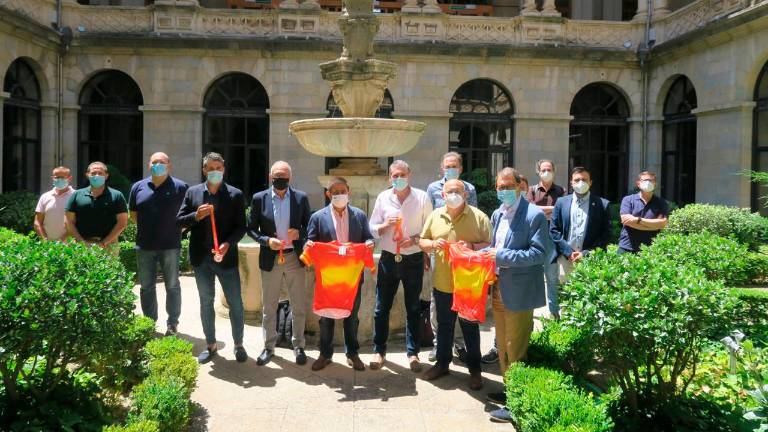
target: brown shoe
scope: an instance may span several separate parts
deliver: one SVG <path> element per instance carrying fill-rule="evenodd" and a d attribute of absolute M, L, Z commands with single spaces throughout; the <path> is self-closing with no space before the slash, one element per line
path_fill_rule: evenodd
<path fill-rule="evenodd" d="M 347 364 L 357 371 L 364 371 L 365 369 L 364 363 L 363 363 L 358 355 L 353 355 L 355 356 L 349 357 L 347 359 Z"/>
<path fill-rule="evenodd" d="M 411 371 L 416 373 L 421 372 L 422 368 L 422 366 L 419 360 L 418 356 L 413 355 L 415 356 L 409 356 L 409 363 L 410 369 Z"/>
<path fill-rule="evenodd" d="M 316 371 L 322 370 L 323 369 L 331 363 L 332 363 L 331 359 L 325 357 L 321 355 L 312 363 L 311 370 Z"/>
<path fill-rule="evenodd" d="M 374 353 L 373 358 L 373 359 L 369 364 L 370 369 L 373 370 L 378 370 L 382 368 L 385 361 L 385 356 L 381 354 L 377 353 Z"/>
<path fill-rule="evenodd" d="M 449 369 L 440 365 L 436 364 L 426 371 L 422 376 L 423 379 L 429 381 L 435 380 L 445 375 L 449 375 Z"/>
<path fill-rule="evenodd" d="M 471 390 L 478 390 L 482 389 L 483 385 L 483 381 L 482 379 L 481 372 L 477 371 L 479 372 L 471 372 L 469 382 L 469 386 Z"/>

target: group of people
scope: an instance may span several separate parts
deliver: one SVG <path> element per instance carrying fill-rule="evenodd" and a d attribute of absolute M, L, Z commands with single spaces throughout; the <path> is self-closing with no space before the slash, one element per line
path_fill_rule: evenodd
<path fill-rule="evenodd" d="M 376 300 L 374 313 L 373 354 L 367 366 L 374 370 L 386 366 L 390 313 L 399 285 L 403 286 L 406 317 L 406 353 L 411 371 L 421 372 L 421 293 L 425 272 L 431 272 L 431 312 L 435 348 L 428 358 L 436 363 L 423 373 L 424 380 L 435 380 L 447 374 L 455 352 L 468 368 L 470 389 L 482 389 L 481 362 L 498 360 L 502 372 L 525 356 L 533 326 L 533 309 L 548 305 L 551 316 L 558 320 L 557 285 L 566 279 L 573 266 L 595 249 L 607 247 L 611 230 L 608 201 L 590 192 L 591 172 L 585 167 L 574 167 L 570 173 L 571 195 L 555 183 L 555 162 L 543 158 L 535 166 L 540 181 L 532 186 L 515 168 L 505 167 L 495 175 L 495 186 L 500 204 L 490 218 L 478 208 L 475 186 L 460 179 L 463 158 L 457 152 L 446 153 L 441 160 L 442 177 L 423 190 L 412 186 L 410 165 L 398 159 L 389 166 L 390 187 L 379 194 L 369 219 L 364 211 L 349 204 L 350 185 L 343 177 L 333 177 L 325 187 L 329 204 L 312 214 L 307 194 L 293 187 L 291 165 L 280 160 L 270 167 L 270 187 L 251 196 L 247 218 L 243 192 L 224 181 L 226 166 L 221 154 L 209 153 L 202 158 L 203 183 L 191 186 L 171 175 L 172 165 L 169 155 L 159 152 L 149 157 L 149 177 L 134 183 L 127 203 L 121 192 L 104 185 L 109 175 L 105 163 L 92 162 L 85 171 L 90 186 L 74 191 L 70 169 L 58 166 L 52 173 L 53 189 L 42 196 L 36 210 L 34 229 L 45 239 L 62 241 L 66 238 L 112 250 L 129 217 L 137 224 L 136 244 L 142 313 L 156 321 L 158 316 L 155 286 L 158 263 L 166 288 L 167 336 L 177 333 L 180 312 L 179 257 L 183 230 L 189 232 L 189 255 L 200 299 L 200 315 L 207 346 L 197 357 L 202 364 L 217 356 L 214 307 L 214 278 L 218 278 L 228 305 L 236 360 L 243 363 L 249 358 L 243 346 L 244 326 L 237 244 L 246 234 L 260 244 L 259 266 L 262 280 L 263 348 L 255 363 L 263 366 L 275 356 L 277 311 L 282 287 L 286 288 L 292 311 L 292 343 L 296 364 L 306 364 L 304 329 L 311 296 L 305 283 L 307 269 L 301 253 L 319 243 L 358 244 L 371 251 L 378 241 L 381 253 L 376 269 Z M 495 281 L 489 291 L 495 329 L 495 345 L 491 352 L 481 356 L 479 323 L 458 317 L 453 308 L 454 280 L 447 247 L 453 243 L 494 263 Z M 622 199 L 619 253 L 636 252 L 665 226 L 669 210 L 666 201 L 654 194 L 656 175 L 644 170 L 635 181 L 639 191 Z M 354 304 L 343 321 L 345 354 L 349 366 L 361 372 L 366 368 L 359 355 L 358 314 L 363 280 L 361 276 Z M 332 363 L 334 318 L 320 317 L 320 354 L 310 367 L 317 372 Z M 503 409 L 491 413 L 493 419 L 508 421 L 510 414 Z M 504 404 L 505 393 L 490 393 L 489 400 Z"/>

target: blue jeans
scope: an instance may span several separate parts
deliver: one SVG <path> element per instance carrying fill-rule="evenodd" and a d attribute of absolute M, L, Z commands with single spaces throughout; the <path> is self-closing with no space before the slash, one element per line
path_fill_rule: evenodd
<path fill-rule="evenodd" d="M 395 262 L 395 255 L 386 251 L 382 251 L 378 266 L 376 293 L 376 303 L 374 313 L 374 330 L 373 334 L 374 352 L 381 354 L 386 354 L 389 331 L 389 322 L 390 312 L 399 285 L 402 280 L 404 291 L 404 300 L 406 312 L 406 347 L 408 356 L 413 356 L 419 354 L 420 344 L 420 296 L 422 287 L 424 271 L 424 256 L 421 252 L 402 256 L 402 262 Z"/>
<path fill-rule="evenodd" d="M 438 324 L 437 329 L 437 340 L 436 365 L 447 368 L 453 357 L 452 351 L 454 334 L 454 328 L 457 317 L 457 313 L 451 310 L 453 299 L 453 293 L 444 293 L 434 288 L 433 293 L 434 298 Z M 478 323 L 469 322 L 458 317 L 460 326 L 464 337 L 467 353 L 467 361 L 466 363 L 470 373 L 481 372 L 480 336 Z"/>
<path fill-rule="evenodd" d="M 207 255 L 199 266 L 194 267 L 195 278 L 200 298 L 200 311 L 202 324 L 207 344 L 212 345 L 216 343 L 214 302 L 215 294 L 215 277 L 218 277 L 220 283 L 229 308 L 229 317 L 235 346 L 243 343 L 244 323 L 244 317 L 239 270 L 237 266 L 229 268 L 222 268 L 220 264 L 214 262 L 211 255 Z"/>
<path fill-rule="evenodd" d="M 362 276 L 351 314 L 348 317 L 343 319 L 344 339 L 346 357 L 352 357 L 358 355 L 359 345 L 357 336 L 359 323 L 358 312 L 361 300 L 361 293 L 363 281 Z M 319 321 L 320 333 L 320 342 L 319 346 L 320 354 L 327 359 L 331 359 L 333 354 L 333 344 L 335 320 L 331 318 L 321 317 Z"/>
<path fill-rule="evenodd" d="M 179 280 L 179 263 L 180 249 L 152 250 L 137 249 L 137 273 L 140 285 L 140 297 L 142 313 L 156 322 L 158 317 L 156 290 L 157 266 L 160 265 L 166 292 L 166 311 L 168 316 L 167 325 L 177 325 L 181 310 L 181 292 Z"/>
<path fill-rule="evenodd" d="M 557 261 L 553 262 L 555 263 L 544 264 L 544 269 L 546 284 L 547 303 L 550 313 L 555 314 L 559 314 L 558 290 L 559 268 Z"/>

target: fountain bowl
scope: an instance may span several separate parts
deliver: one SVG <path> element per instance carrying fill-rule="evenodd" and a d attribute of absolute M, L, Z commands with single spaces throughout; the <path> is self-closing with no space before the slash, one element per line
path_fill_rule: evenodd
<path fill-rule="evenodd" d="M 326 118 L 301 120 L 292 122 L 289 126 L 289 132 L 296 137 L 301 145 L 309 152 L 318 156 L 333 157 L 386 157 L 402 155 L 415 147 L 426 126 L 423 122 L 395 119 L 369 118 L 352 118 Z"/>

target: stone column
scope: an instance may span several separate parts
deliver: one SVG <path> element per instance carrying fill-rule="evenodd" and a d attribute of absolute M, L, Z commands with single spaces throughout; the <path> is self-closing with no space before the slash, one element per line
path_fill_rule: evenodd
<path fill-rule="evenodd" d="M 0 91 L 0 159 L 3 154 L 3 145 L 4 141 L 3 132 L 3 111 L 5 98 L 6 99 L 10 97 L 10 93 Z M 4 163 L 0 162 L 0 191 L 4 190 L 3 189 L 2 178 L 3 180 L 3 164 Z"/>
<path fill-rule="evenodd" d="M 665 16 L 670 13 L 669 4 L 669 0 L 654 0 L 653 6 L 652 17 L 653 19 L 657 19 Z"/>
<path fill-rule="evenodd" d="M 544 0 L 543 8 L 542 11 L 542 15 L 547 16 L 561 16 L 561 14 L 556 8 L 555 4 L 555 0 Z"/>
<path fill-rule="evenodd" d="M 647 19 L 648 13 L 648 0 L 638 0 L 638 6 L 637 11 L 634 17 L 633 16 L 633 21 L 639 22 L 643 22 Z"/>
<path fill-rule="evenodd" d="M 41 189 L 45 191 L 50 182 L 50 174 L 53 168 L 59 165 L 56 160 L 57 132 L 57 107 L 56 103 L 44 102 L 40 104 L 41 111 L 40 122 L 41 120 L 40 137 L 41 152 L 40 155 L 40 170 L 39 174 Z"/>
<path fill-rule="evenodd" d="M 535 0 L 524 0 L 523 8 L 521 14 L 524 15 L 539 15 Z"/>
<path fill-rule="evenodd" d="M 416 0 L 405 0 L 405 1 L 401 9 L 402 12 L 409 13 L 420 13 L 422 8 L 418 5 L 418 1 Z M 432 0 L 432 1 L 436 3 L 436 0 Z"/>
<path fill-rule="evenodd" d="M 75 182 L 86 168 L 85 166 L 79 166 L 78 156 L 78 124 L 80 105 L 65 105 L 63 112 L 62 127 L 63 131 L 61 155 L 62 164 L 70 168 L 72 171 Z"/>

